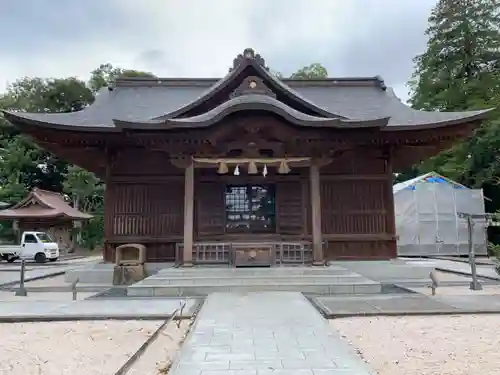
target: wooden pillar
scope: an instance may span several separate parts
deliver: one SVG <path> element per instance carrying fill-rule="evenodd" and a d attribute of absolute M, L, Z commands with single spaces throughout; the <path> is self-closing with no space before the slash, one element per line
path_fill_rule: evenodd
<path fill-rule="evenodd" d="M 322 238 L 321 217 L 321 208 L 320 185 L 320 177 L 319 166 L 313 163 L 310 167 L 310 186 L 312 229 L 313 265 L 324 265 L 323 242 Z"/>
<path fill-rule="evenodd" d="M 394 197 L 393 188 L 393 171 L 392 162 L 393 154 L 392 150 L 388 150 L 386 154 L 386 169 L 387 179 L 385 192 L 386 197 L 385 201 L 386 215 L 386 233 L 391 235 L 392 239 L 388 244 L 388 254 L 383 254 L 391 258 L 397 258 L 397 246 L 396 233 L 395 212 Z"/>
<path fill-rule="evenodd" d="M 194 222 L 194 165 L 191 161 L 190 164 L 186 167 L 185 172 L 184 204 L 184 228 L 183 245 L 184 243 L 183 252 L 183 267 L 191 267 L 193 264 L 192 256 L 193 250 Z"/>
<path fill-rule="evenodd" d="M 115 186 L 112 181 L 112 169 L 115 163 L 116 153 L 112 150 L 106 147 L 106 160 L 104 201 L 104 245 L 103 258 L 104 262 L 115 262 L 115 249 L 116 245 L 108 243 L 108 239 L 113 236 L 114 228 L 114 221 L 116 202 L 117 199 Z"/>

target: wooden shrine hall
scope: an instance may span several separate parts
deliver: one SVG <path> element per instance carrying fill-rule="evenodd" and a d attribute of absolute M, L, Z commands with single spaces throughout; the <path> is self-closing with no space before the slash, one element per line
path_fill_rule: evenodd
<path fill-rule="evenodd" d="M 116 246 L 132 243 L 145 245 L 149 262 L 176 261 L 186 266 L 203 263 L 268 265 L 296 262 L 320 264 L 333 259 L 385 259 L 397 257 L 392 186 L 393 173 L 430 157 L 469 135 L 487 115 L 488 110 L 461 112 L 427 112 L 414 110 L 402 103 L 380 77 L 335 78 L 306 80 L 278 79 L 270 72 L 261 56 L 249 48 L 236 57 L 227 75 L 221 79 L 147 78 L 119 78 L 114 85 L 99 92 L 94 103 L 81 111 L 70 113 L 38 113 L 4 112 L 5 117 L 38 144 L 63 159 L 93 172 L 105 182 L 105 261 L 113 261 Z"/>

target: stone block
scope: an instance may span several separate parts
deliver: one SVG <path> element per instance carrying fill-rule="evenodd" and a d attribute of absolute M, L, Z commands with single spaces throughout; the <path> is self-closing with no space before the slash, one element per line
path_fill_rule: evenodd
<path fill-rule="evenodd" d="M 132 243 L 128 244 L 124 244 L 117 247 L 115 251 L 115 264 L 119 266 L 122 265 L 144 265 L 146 261 L 146 247 L 141 244 L 137 244 Z"/>

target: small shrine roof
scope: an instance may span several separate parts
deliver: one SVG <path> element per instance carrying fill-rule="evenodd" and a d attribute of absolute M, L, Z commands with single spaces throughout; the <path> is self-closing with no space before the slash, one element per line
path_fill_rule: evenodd
<path fill-rule="evenodd" d="M 8 209 L 0 210 L 0 219 L 53 218 L 64 217 L 73 220 L 84 220 L 92 218 L 94 216 L 82 212 L 70 206 L 61 194 L 41 189 L 35 188 L 20 202 Z"/>

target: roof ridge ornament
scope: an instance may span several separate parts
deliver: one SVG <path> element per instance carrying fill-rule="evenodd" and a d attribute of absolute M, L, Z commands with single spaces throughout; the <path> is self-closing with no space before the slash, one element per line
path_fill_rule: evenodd
<path fill-rule="evenodd" d="M 230 95 L 230 98 L 232 98 L 244 95 L 266 95 L 271 97 L 276 98 L 276 94 L 268 87 L 265 84 L 261 78 L 254 76 L 247 76 L 242 82 Z"/>
<path fill-rule="evenodd" d="M 236 58 L 233 61 L 233 67 L 228 71 L 231 71 L 237 68 L 244 62 L 248 60 L 252 60 L 263 67 L 264 69 L 269 70 L 269 69 L 270 68 L 266 67 L 264 58 L 259 54 L 256 54 L 254 50 L 251 48 L 246 48 L 243 52 L 242 54 L 238 54 Z"/>

